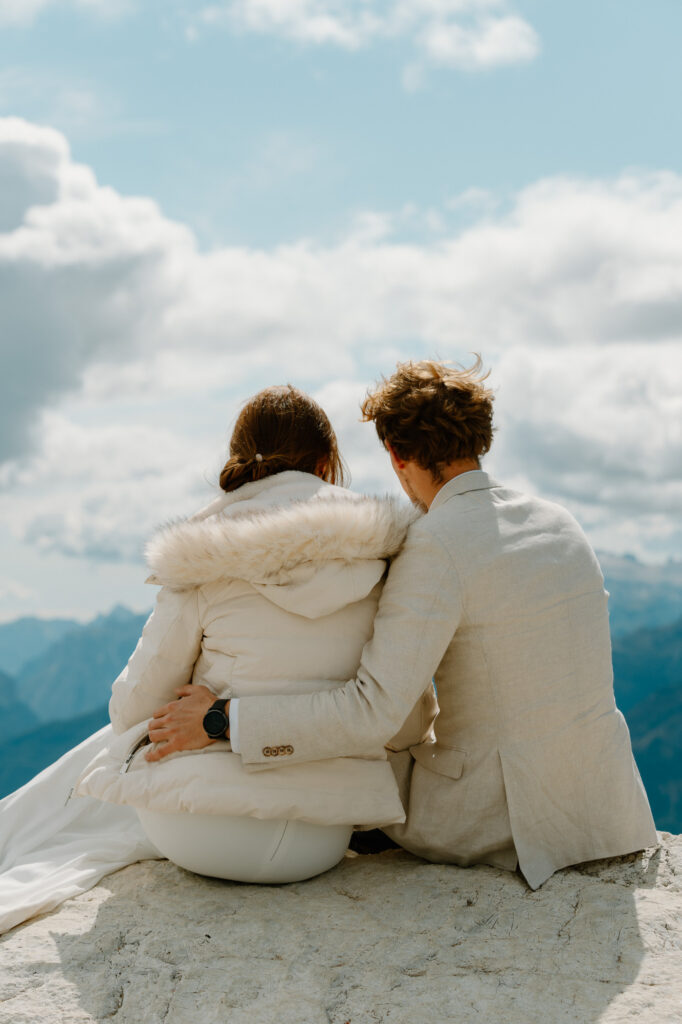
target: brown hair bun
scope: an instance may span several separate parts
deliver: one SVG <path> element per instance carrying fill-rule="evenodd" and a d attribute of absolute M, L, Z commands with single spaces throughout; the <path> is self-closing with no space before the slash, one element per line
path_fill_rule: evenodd
<path fill-rule="evenodd" d="M 344 485 L 346 473 L 338 448 L 336 436 L 329 420 L 322 408 L 309 396 L 290 384 L 265 388 L 247 401 L 237 419 L 230 442 L 230 456 L 220 473 L 220 486 L 225 491 L 232 491 L 245 484 L 288 470 L 294 470 L 315 474 L 330 483 Z"/>

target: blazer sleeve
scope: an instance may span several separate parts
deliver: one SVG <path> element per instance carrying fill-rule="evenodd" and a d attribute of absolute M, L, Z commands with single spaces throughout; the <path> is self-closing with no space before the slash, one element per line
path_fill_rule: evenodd
<path fill-rule="evenodd" d="M 200 653 L 203 630 L 200 622 L 198 589 L 176 591 L 163 587 L 158 593 L 155 608 L 144 626 L 141 637 L 127 665 L 113 684 L 109 712 L 114 732 L 121 733 L 146 718 L 151 718 L 157 708 L 176 698 L 175 689 L 191 681 L 194 665 Z"/>
<path fill-rule="evenodd" d="M 462 590 L 455 565 L 445 545 L 429 530 L 425 517 L 410 528 L 404 547 L 391 566 L 377 611 L 372 638 L 365 646 L 356 678 L 334 689 L 307 694 L 240 698 L 239 710 L 240 751 L 244 765 L 265 767 L 342 756 L 386 757 L 384 747 L 398 731 L 429 684 L 457 628 L 462 614 Z"/>

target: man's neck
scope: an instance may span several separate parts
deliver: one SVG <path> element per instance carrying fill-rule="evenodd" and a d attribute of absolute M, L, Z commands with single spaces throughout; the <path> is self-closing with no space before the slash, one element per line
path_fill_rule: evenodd
<path fill-rule="evenodd" d="M 403 486 L 413 501 L 426 510 L 428 510 L 439 491 L 449 482 L 456 477 L 464 473 L 481 469 L 477 459 L 454 460 L 443 468 L 440 481 L 435 481 L 430 471 L 422 468 L 413 462 L 407 463 L 401 477 L 404 481 Z"/>
<path fill-rule="evenodd" d="M 454 478 L 468 472 L 480 469 L 480 465 L 477 459 L 465 459 L 463 460 L 457 460 L 449 464 L 444 469 L 442 473 L 442 479 L 437 483 L 431 478 L 431 493 L 428 499 L 424 495 L 423 500 L 429 509 L 439 491 Z"/>

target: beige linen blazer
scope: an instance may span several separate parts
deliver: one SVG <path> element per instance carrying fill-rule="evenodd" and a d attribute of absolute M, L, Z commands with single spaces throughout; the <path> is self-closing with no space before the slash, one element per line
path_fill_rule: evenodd
<path fill-rule="evenodd" d="M 441 488 L 427 514 L 411 526 L 403 549 L 393 562 L 379 605 L 372 639 L 365 646 L 357 677 L 342 687 L 300 696 L 244 697 L 240 702 L 240 746 L 244 765 L 278 767 L 265 753 L 275 745 L 290 745 L 293 762 L 382 751 L 434 676 L 440 708 L 431 741 L 389 754 L 408 810 L 406 822 L 389 830 L 404 847 L 428 859 L 465 865 L 480 862 L 521 870 L 532 888 L 540 886 L 555 870 L 573 863 L 627 853 L 657 844 L 649 803 L 633 758 L 627 726 L 614 701 L 607 599 L 597 559 L 575 519 L 560 506 L 501 487 L 481 470 L 459 475 Z"/>

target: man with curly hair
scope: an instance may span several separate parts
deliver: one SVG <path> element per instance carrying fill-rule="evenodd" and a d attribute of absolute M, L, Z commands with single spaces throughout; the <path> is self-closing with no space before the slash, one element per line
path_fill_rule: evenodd
<path fill-rule="evenodd" d="M 521 872 L 533 889 L 565 865 L 637 851 L 658 842 L 652 816 L 632 754 L 628 730 L 614 700 L 607 599 L 599 564 L 579 525 L 563 507 L 501 486 L 480 468 L 480 459 L 492 445 L 492 397 L 479 362 L 465 370 L 428 360 L 402 364 L 364 400 L 363 416 L 374 424 L 405 492 L 426 513 L 411 526 L 403 549 L 390 567 L 371 638 L 364 650 L 356 679 L 315 694 L 241 698 L 238 710 L 238 743 L 244 764 L 277 766 L 267 752 L 282 745 L 292 752 L 285 763 L 333 757 L 389 753 L 406 810 L 406 821 L 385 831 L 404 848 L 435 862 L 484 863 Z M 438 708 L 433 704 L 432 678 L 437 690 Z"/>

